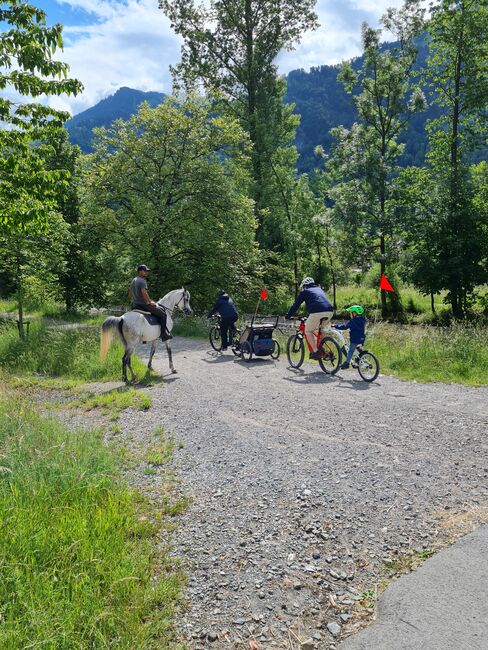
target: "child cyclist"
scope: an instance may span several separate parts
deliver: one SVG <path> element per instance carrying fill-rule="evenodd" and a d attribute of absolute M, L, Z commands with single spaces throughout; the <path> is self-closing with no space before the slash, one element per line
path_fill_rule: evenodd
<path fill-rule="evenodd" d="M 301 290 L 296 299 L 294 304 L 289 308 L 285 318 L 291 318 L 295 313 L 304 301 L 309 314 L 305 326 L 305 335 L 312 349 L 309 359 L 320 359 L 320 353 L 317 349 L 317 345 L 316 340 L 313 334 L 314 330 L 319 330 L 323 321 L 326 329 L 329 325 L 333 314 L 333 307 L 325 293 L 320 287 L 316 285 L 314 279 L 310 277 L 307 277 L 302 280 L 300 287 Z"/>
<path fill-rule="evenodd" d="M 365 331 L 366 319 L 364 315 L 364 308 L 359 305 L 351 305 L 346 311 L 350 313 L 351 317 L 347 323 L 334 325 L 333 328 L 340 330 L 350 330 L 350 344 L 345 362 L 341 365 L 341 369 L 345 369 L 349 368 L 352 357 L 357 345 L 365 343 Z"/>

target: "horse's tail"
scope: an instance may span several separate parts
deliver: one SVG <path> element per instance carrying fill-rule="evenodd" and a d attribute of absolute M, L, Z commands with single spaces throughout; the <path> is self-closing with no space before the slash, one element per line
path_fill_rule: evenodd
<path fill-rule="evenodd" d="M 123 333 L 122 331 L 123 317 L 109 317 L 103 322 L 101 330 L 100 349 L 100 359 L 103 363 L 106 357 L 114 336 L 117 334 L 123 339 Z"/>

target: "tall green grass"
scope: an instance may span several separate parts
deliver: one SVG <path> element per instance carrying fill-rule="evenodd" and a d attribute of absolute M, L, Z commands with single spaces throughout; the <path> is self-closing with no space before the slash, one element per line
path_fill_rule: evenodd
<path fill-rule="evenodd" d="M 0 369 L 5 375 L 14 374 L 34 374 L 52 377 L 89 381 L 115 380 L 121 378 L 121 361 L 123 350 L 121 344 L 114 343 L 104 363 L 99 360 L 99 328 L 58 329 L 39 324 L 33 324 L 29 336 L 22 340 L 19 338 L 16 327 L 11 323 L 3 323 L 0 329 Z M 145 377 L 147 368 L 137 357 L 133 357 L 132 365 L 138 377 Z"/>
<path fill-rule="evenodd" d="M 0 517 L 3 526 L 0 541 L 0 647 L 4 650 L 17 650 L 21 648 L 50 648 L 58 650 L 105 648 L 140 650 L 170 647 L 172 614 L 181 589 L 181 578 L 170 571 L 166 559 L 156 555 L 151 540 L 156 531 L 142 515 L 137 496 L 119 481 L 116 456 L 102 443 L 101 434 L 85 431 L 69 431 L 59 422 L 41 418 L 17 399 L 3 395 L 0 399 Z"/>
<path fill-rule="evenodd" d="M 428 326 L 407 326 L 391 325 L 382 323 L 375 326 L 368 338 L 366 347 L 374 352 L 379 358 L 382 371 L 406 379 L 428 382 L 435 381 L 446 383 L 453 382 L 476 386 L 488 385 L 488 328 L 457 324 L 452 326 L 443 328 Z"/>
<path fill-rule="evenodd" d="M 172 333 L 177 336 L 196 338 L 207 338 L 209 328 L 208 319 L 198 316 L 185 316 L 179 318 L 175 321 Z"/>

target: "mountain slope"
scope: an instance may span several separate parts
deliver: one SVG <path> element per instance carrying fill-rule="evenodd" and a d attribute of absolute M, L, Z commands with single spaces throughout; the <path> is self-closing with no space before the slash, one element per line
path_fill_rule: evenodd
<path fill-rule="evenodd" d="M 145 92 L 123 87 L 114 94 L 101 101 L 94 106 L 78 114 L 66 122 L 66 127 L 69 133 L 71 143 L 79 146 L 85 152 L 91 152 L 92 134 L 92 129 L 96 127 L 108 127 L 114 120 L 119 118 L 126 120 L 137 111 L 139 105 L 145 101 L 152 107 L 159 105 L 165 98 L 164 93 L 152 92 Z"/>
<path fill-rule="evenodd" d="M 315 146 L 321 144 L 327 153 L 332 145 L 331 129 L 339 125 L 349 128 L 357 118 L 356 110 L 351 96 L 346 93 L 342 85 L 337 79 L 340 66 L 326 66 L 314 67 L 308 72 L 301 70 L 291 71 L 287 77 L 287 89 L 285 101 L 296 104 L 295 112 L 301 116 L 301 122 L 297 132 L 296 145 L 300 153 L 299 170 L 304 172 L 313 170 L 318 161 L 314 153 Z M 400 140 L 407 144 L 401 161 L 401 165 L 423 165 L 427 143 L 425 124 L 427 119 L 432 119 L 438 115 L 438 107 L 432 106 L 423 113 L 413 116 L 406 131 L 401 135 Z M 417 44 L 419 51 L 416 67 L 417 71 L 425 66 L 428 53 L 427 41 L 422 37 Z M 362 66 L 362 57 L 358 57 L 352 61 L 353 68 L 357 70 Z M 384 48 L 393 47 L 395 44 L 385 44 Z"/>

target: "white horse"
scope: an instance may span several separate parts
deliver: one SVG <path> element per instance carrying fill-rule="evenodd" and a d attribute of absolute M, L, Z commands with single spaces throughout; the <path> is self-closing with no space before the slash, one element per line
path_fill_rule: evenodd
<path fill-rule="evenodd" d="M 123 381 L 127 382 L 127 367 L 131 374 L 131 380 L 134 381 L 135 375 L 131 366 L 130 359 L 136 345 L 143 341 L 152 342 L 148 365 L 148 369 L 152 369 L 152 360 L 161 331 L 160 323 L 151 325 L 142 312 L 133 310 L 125 313 L 122 317 L 108 317 L 102 325 L 101 334 L 100 359 L 104 361 L 113 338 L 115 334 L 122 340 L 125 350 L 122 360 L 122 369 Z M 192 311 L 190 305 L 190 294 L 187 289 L 183 288 L 170 291 L 156 303 L 165 310 L 167 318 L 166 323 L 167 331 L 171 332 L 173 325 L 173 311 L 179 307 L 186 315 L 190 315 Z M 171 373 L 176 373 L 173 363 L 170 341 L 165 341 L 169 362 Z"/>

